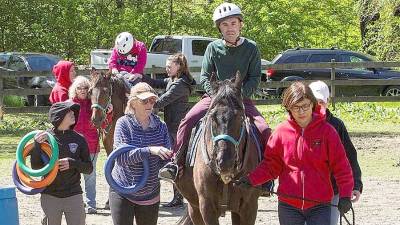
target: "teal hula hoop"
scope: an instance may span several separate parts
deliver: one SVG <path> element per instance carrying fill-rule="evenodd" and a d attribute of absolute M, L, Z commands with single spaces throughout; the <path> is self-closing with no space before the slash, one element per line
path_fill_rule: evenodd
<path fill-rule="evenodd" d="M 23 150 L 25 146 L 36 134 L 40 132 L 41 131 L 32 131 L 27 134 L 22 138 L 17 147 L 16 156 L 18 166 L 20 167 L 23 172 L 31 176 L 38 177 L 43 176 L 49 173 L 53 168 L 59 156 L 59 150 L 58 145 L 54 136 L 47 132 L 45 133 L 48 137 L 52 152 L 49 162 L 49 163 L 42 168 L 37 170 L 32 169 L 25 165 L 25 162 L 23 156 Z"/>

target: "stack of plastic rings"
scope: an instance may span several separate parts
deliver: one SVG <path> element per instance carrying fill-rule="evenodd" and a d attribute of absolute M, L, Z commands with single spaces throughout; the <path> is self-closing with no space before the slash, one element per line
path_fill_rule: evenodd
<path fill-rule="evenodd" d="M 142 161 L 143 167 L 143 173 L 138 182 L 132 186 L 128 186 L 124 187 L 117 184 L 113 177 L 111 173 L 114 166 L 115 160 L 118 156 L 127 152 L 131 151 L 134 147 L 130 145 L 125 145 L 118 148 L 111 152 L 111 153 L 108 157 L 105 163 L 105 176 L 107 181 L 111 188 L 117 192 L 118 193 L 123 195 L 127 195 L 132 194 L 138 191 L 145 186 L 146 183 L 149 175 L 149 166 L 148 159 L 146 158 Z"/>
<path fill-rule="evenodd" d="M 46 143 L 41 143 L 40 147 L 44 152 L 41 156 L 42 161 L 46 164 L 43 168 L 36 170 L 32 169 L 25 165 L 26 158 L 31 152 L 34 148 L 34 143 L 27 144 L 39 131 L 32 131 L 24 136 L 19 143 L 17 147 L 16 156 L 17 159 L 14 164 L 12 174 L 14 183 L 18 189 L 23 193 L 29 195 L 36 194 L 41 192 L 49 185 L 53 182 L 58 172 L 59 167 L 58 162 L 58 158 L 59 152 L 58 145 L 55 139 L 51 134 L 46 132 L 46 134 L 48 137 L 50 144 Z M 39 180 L 34 179 L 31 177 L 44 177 L 43 179 Z"/>

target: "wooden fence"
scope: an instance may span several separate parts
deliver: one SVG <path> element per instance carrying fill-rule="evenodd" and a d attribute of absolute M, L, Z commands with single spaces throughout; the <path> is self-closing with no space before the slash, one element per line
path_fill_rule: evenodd
<path fill-rule="evenodd" d="M 400 101 L 400 96 L 357 96 L 345 97 L 335 96 L 337 86 L 350 86 L 377 85 L 400 86 L 400 79 L 375 79 L 341 80 L 335 79 L 336 75 L 336 69 L 343 68 L 377 68 L 400 67 L 400 62 L 359 62 L 351 63 L 335 62 L 333 61 L 329 63 L 310 63 L 280 64 L 264 66 L 263 71 L 270 68 L 275 70 L 296 69 L 313 69 L 330 68 L 331 72 L 331 80 L 324 80 L 331 88 L 331 98 L 333 102 L 367 102 Z M 35 95 L 48 95 L 52 88 L 28 89 L 17 88 L 15 89 L 4 89 L 4 79 L 23 77 L 48 76 L 52 76 L 50 72 L 20 72 L 0 71 L 0 115 L 2 112 L 9 113 L 40 112 L 47 112 L 50 107 L 37 106 L 39 107 L 23 107 L 19 108 L 3 106 L 3 97 L 7 95 L 16 95 L 20 96 Z M 270 82 L 261 82 L 259 88 L 285 88 L 295 81 L 287 81 L 283 82 L 277 81 L 272 81 Z M 255 100 L 256 105 L 280 104 L 282 99 L 276 98 L 272 99 Z M 152 67 L 152 68 L 144 70 L 146 74 L 151 74 L 153 78 L 155 74 L 165 73 L 165 68 Z M 89 68 L 85 70 L 78 70 L 76 75 L 83 75 L 88 76 L 90 71 Z M 199 72 L 200 68 L 196 67 L 191 68 L 191 72 Z M 197 88 L 201 89 L 199 84 Z M 313 81 L 307 80 L 308 83 Z"/>

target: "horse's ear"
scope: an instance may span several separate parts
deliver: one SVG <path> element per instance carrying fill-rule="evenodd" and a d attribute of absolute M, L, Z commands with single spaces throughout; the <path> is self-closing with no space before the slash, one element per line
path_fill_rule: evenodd
<path fill-rule="evenodd" d="M 236 72 L 236 74 L 234 82 L 234 86 L 240 90 L 242 86 L 242 82 L 243 80 L 239 70 Z"/>

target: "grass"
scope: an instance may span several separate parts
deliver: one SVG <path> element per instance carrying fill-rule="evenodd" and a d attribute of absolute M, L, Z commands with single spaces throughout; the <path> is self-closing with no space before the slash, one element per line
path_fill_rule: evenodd
<path fill-rule="evenodd" d="M 24 98 L 21 97 L 21 96 L 7 95 L 9 96 L 4 96 L 3 102 L 4 100 L 4 105 L 8 106 L 9 107 L 23 107 L 25 102 Z"/>

